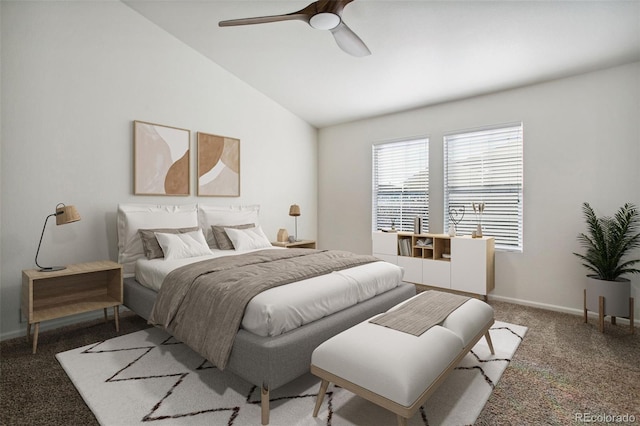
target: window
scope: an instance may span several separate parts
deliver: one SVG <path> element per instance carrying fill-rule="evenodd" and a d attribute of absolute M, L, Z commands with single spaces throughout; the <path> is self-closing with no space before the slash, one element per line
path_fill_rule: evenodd
<path fill-rule="evenodd" d="M 428 138 L 375 144 L 373 148 L 373 216 L 372 220 L 373 230 L 388 229 L 394 225 L 398 231 L 413 231 L 415 216 L 422 217 L 424 229 L 428 229 Z"/>
<path fill-rule="evenodd" d="M 523 124 L 509 125 L 447 135 L 444 139 L 444 193 L 445 230 L 449 228 L 449 212 L 453 210 L 461 211 L 464 207 L 464 217 L 457 227 L 457 233 L 468 235 L 477 228 L 478 218 L 474 213 L 472 203 L 485 202 L 485 208 L 481 218 L 483 234 L 495 237 L 496 247 L 507 250 L 522 251 L 523 245 Z"/>

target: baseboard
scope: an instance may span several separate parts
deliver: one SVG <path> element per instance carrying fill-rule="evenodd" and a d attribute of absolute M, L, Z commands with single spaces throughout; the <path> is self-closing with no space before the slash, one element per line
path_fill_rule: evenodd
<path fill-rule="evenodd" d="M 495 295 L 488 295 L 488 299 L 489 301 L 493 300 L 526 306 L 548 310 L 564 313 L 572 314 L 578 316 L 583 316 L 584 314 L 583 310 L 581 309 L 570 308 L 562 306 L 543 303 L 501 296 Z M 629 324 L 629 319 L 617 317 L 617 321 L 622 324 Z M 588 311 L 588 317 L 598 318 L 598 313 L 594 312 Z M 636 326 L 640 326 L 640 319 L 634 319 L 634 323 Z"/>

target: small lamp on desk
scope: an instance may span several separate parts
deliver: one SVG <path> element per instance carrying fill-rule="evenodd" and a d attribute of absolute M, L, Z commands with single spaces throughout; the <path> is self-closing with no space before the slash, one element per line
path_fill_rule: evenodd
<path fill-rule="evenodd" d="M 297 224 L 297 217 L 301 215 L 299 205 L 295 204 L 294 204 L 290 206 L 289 215 L 294 217 L 295 219 L 295 228 L 294 241 L 298 241 Z"/>
<path fill-rule="evenodd" d="M 66 269 L 66 266 L 61 266 L 43 267 L 38 264 L 38 258 L 39 252 L 46 227 L 49 217 L 56 216 L 56 225 L 62 225 L 78 221 L 81 219 L 77 210 L 74 205 L 66 206 L 62 203 L 59 203 L 56 207 L 55 212 L 47 216 L 45 220 L 36 255 L 35 260 L 36 265 L 39 267 L 41 272 L 48 272 Z"/>

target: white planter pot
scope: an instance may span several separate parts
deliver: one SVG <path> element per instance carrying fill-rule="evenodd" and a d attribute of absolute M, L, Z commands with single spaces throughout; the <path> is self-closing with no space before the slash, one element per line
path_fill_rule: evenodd
<path fill-rule="evenodd" d="M 591 276 L 587 276 L 586 287 L 586 306 L 588 311 L 599 312 L 599 296 L 605 297 L 605 303 L 604 316 L 629 317 L 630 280 L 621 278 L 616 281 L 607 281 L 598 279 Z"/>

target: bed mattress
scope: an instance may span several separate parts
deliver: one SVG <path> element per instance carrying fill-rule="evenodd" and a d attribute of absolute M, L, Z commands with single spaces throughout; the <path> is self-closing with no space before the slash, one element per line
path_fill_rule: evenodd
<path fill-rule="evenodd" d="M 380 261 L 343 270 L 270 289 L 253 298 L 246 307 L 241 327 L 257 335 L 266 337 L 279 335 L 362 302 L 396 287 L 402 282 L 403 270 L 396 265 Z M 212 250 L 212 255 L 185 259 L 172 260 L 156 259 L 151 260 L 141 259 L 136 262 L 136 280 L 143 285 L 155 291 L 159 290 L 166 275 L 176 268 L 211 258 L 246 253 L 226 250 Z"/>

